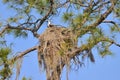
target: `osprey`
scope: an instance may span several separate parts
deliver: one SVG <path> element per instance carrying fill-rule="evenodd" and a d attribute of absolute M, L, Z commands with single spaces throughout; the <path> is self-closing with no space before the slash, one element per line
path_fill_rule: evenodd
<path fill-rule="evenodd" d="M 46 21 L 48 22 L 48 25 L 46 26 L 50 27 L 54 27 L 56 25 L 52 25 L 50 21 L 51 20 Z"/>
<path fill-rule="evenodd" d="M 55 25 L 51 24 L 51 21 L 49 20 L 47 20 L 48 24 L 47 25 L 48 29 L 50 27 L 57 27 L 66 28 L 60 25 Z"/>

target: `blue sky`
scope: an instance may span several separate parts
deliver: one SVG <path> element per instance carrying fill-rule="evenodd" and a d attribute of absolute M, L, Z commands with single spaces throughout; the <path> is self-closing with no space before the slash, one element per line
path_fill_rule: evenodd
<path fill-rule="evenodd" d="M 78 71 L 71 70 L 69 74 L 69 80 L 120 80 L 120 55 L 119 51 L 120 53 L 120 48 L 113 45 L 112 47 L 111 45 L 111 49 L 113 53 L 114 51 L 114 55 L 110 56 L 107 56 L 103 58 L 101 58 L 98 54 L 96 50 L 93 50 L 94 52 L 96 62 L 94 63 L 92 63 L 87 60 L 85 62 L 85 66 L 81 67 Z M 37 52 L 35 51 L 33 52 L 32 52 L 25 56 L 24 59 L 23 64 L 21 69 L 20 80 L 24 76 L 31 78 L 33 79 L 31 80 L 44 80 L 46 79 L 45 74 L 44 72 L 40 72 L 38 65 L 37 58 Z M 28 38 L 26 39 L 19 38 L 15 39 L 14 38 L 13 36 L 8 36 L 6 39 L 11 42 L 14 41 L 15 45 L 14 43 L 13 48 L 14 52 L 21 51 L 23 51 L 39 43 L 38 42 L 35 38 L 34 40 L 34 38 L 31 33 L 30 33 Z M 3 21 L 4 18 L 4 20 L 8 17 L 13 15 L 14 13 L 13 11 L 7 8 L 6 7 L 5 5 L 1 4 L 1 1 L 0 3 L 0 21 Z M 66 70 L 63 70 L 62 75 L 62 80 L 66 80 L 66 74 Z M 12 76 L 11 80 L 14 80 L 15 76 Z M 56 24 L 60 23 L 58 22 L 52 21 Z M 118 42 L 120 42 L 119 39 L 118 37 Z M 41 28 L 43 28 L 42 30 L 43 32 L 44 27 Z"/>

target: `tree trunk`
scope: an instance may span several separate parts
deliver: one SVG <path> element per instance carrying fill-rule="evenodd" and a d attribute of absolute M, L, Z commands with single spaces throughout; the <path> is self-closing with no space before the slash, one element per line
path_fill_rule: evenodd
<path fill-rule="evenodd" d="M 60 66 L 60 65 L 55 67 L 57 68 L 52 71 L 49 71 L 49 69 L 46 69 L 47 80 L 61 80 L 60 75 L 61 77 L 61 72 L 64 66 L 65 65 Z"/>

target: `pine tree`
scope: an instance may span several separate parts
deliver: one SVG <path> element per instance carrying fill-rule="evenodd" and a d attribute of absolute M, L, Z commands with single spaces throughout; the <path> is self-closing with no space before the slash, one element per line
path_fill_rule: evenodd
<path fill-rule="evenodd" d="M 0 66 L 4 66 L 3 67 L 0 71 L 0 77 L 2 80 L 9 79 L 12 74 L 13 67 L 14 69 L 17 65 L 16 80 L 20 74 L 20 70 L 24 56 L 29 53 L 36 50 L 38 54 L 38 57 L 39 67 L 44 69 L 46 72 L 46 76 L 47 80 L 61 80 L 60 76 L 62 71 L 65 66 L 67 66 L 67 70 L 70 70 L 72 65 L 74 65 L 70 63 L 74 63 L 75 66 L 80 66 L 84 64 L 84 61 L 87 57 L 91 62 L 95 62 L 94 53 L 93 48 L 95 48 L 102 57 L 113 54 L 111 50 L 109 48 L 113 45 L 120 47 L 120 46 L 115 39 L 116 35 L 118 35 L 120 30 L 119 24 L 118 21 L 120 17 L 120 0 L 2 0 L 3 4 L 5 4 L 10 8 L 14 10 L 15 16 L 10 17 L 5 21 L 1 21 L 0 24 L 0 46 L 1 44 L 0 51 Z M 14 56 L 14 55 L 10 53 L 14 53 L 14 51 L 11 46 L 13 45 L 6 43 L 8 42 L 5 38 L 5 37 L 10 35 L 14 35 L 14 38 L 27 38 L 29 34 L 34 36 L 39 42 L 40 43 L 22 52 L 21 50 L 19 54 L 18 54 Z M 47 27 L 44 32 L 40 34 L 38 30 L 41 30 L 42 26 L 47 26 L 45 23 L 49 20 L 59 21 L 55 19 L 57 15 L 60 18 L 61 24 L 53 25 L 55 24 L 49 24 L 53 27 Z M 22 80 L 27 80 L 24 76 Z M 67 26 L 63 25 L 67 23 Z M 79 47 L 78 43 L 80 43 Z M 10 67 L 13 66 L 12 68 Z"/>

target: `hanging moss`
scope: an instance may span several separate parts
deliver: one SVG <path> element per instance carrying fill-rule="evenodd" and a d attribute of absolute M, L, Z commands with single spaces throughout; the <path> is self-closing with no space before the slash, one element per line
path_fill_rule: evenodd
<path fill-rule="evenodd" d="M 60 74 L 61 69 L 62 71 L 62 67 L 65 63 L 68 67 L 69 65 L 70 60 L 67 56 L 68 52 L 72 51 L 75 46 L 76 48 L 77 44 L 77 38 L 75 34 L 73 34 L 72 30 L 67 28 L 57 27 L 49 27 L 51 28 L 47 28 L 45 32 L 41 35 L 40 36 L 39 38 L 40 42 L 40 47 L 41 45 L 40 49 L 38 46 L 38 54 L 39 62 L 41 66 L 45 66 L 45 68 L 47 72 L 47 78 L 51 77 L 51 75 L 54 79 L 50 79 L 51 80 L 57 79 L 55 80 L 59 80 L 59 78 L 58 74 Z M 57 66 L 58 68 L 59 66 L 59 70 L 55 70 L 58 69 Z M 52 76 L 53 74 L 54 76 L 54 77 Z"/>

